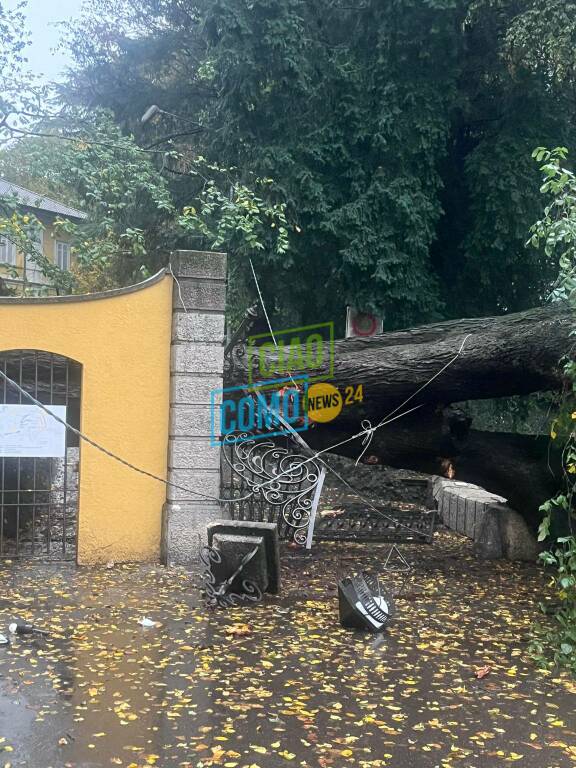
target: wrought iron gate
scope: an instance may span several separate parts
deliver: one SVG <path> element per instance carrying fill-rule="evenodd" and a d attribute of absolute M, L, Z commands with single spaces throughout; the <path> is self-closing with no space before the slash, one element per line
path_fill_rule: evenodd
<path fill-rule="evenodd" d="M 346 502 L 341 511 L 320 515 L 315 530 L 316 541 L 361 541 L 403 543 L 432 543 L 435 527 L 435 511 L 417 508 L 413 509 L 402 508 L 402 505 L 391 503 L 372 503 L 369 507 L 366 503 Z"/>
<path fill-rule="evenodd" d="M 76 553 L 79 476 L 79 452 L 78 437 L 67 429 L 65 454 L 63 458 L 0 458 L 0 558 L 76 559 Z M 0 369 L 42 404 L 66 406 L 66 421 L 79 429 L 81 396 L 81 365 L 67 358 L 38 350 L 15 350 L 0 353 Z M 0 384 L 0 404 L 30 404 L 30 400 L 4 380 Z"/>
<path fill-rule="evenodd" d="M 302 546 L 309 546 L 314 527 L 316 510 L 324 477 L 324 471 L 317 461 L 311 460 L 297 451 L 287 438 L 275 441 L 271 439 L 256 439 L 248 434 L 234 434 L 228 436 L 223 443 L 221 454 L 222 492 L 230 500 L 227 504 L 228 511 L 233 519 L 277 523 L 280 538 L 293 541 Z"/>
<path fill-rule="evenodd" d="M 224 442 L 221 455 L 222 494 L 231 500 L 226 505 L 232 519 L 277 523 L 280 538 L 309 546 L 313 538 L 317 541 L 342 541 L 432 543 L 435 527 L 435 512 L 414 505 L 389 502 L 344 502 L 340 510 L 316 514 L 325 471 L 319 462 L 306 456 L 298 450 L 298 444 L 285 438 L 282 442 L 244 434 L 241 442 Z M 237 439 L 238 435 L 232 435 L 231 440 Z"/>
<path fill-rule="evenodd" d="M 300 434 L 294 432 L 291 437 L 268 439 L 261 435 L 233 434 L 224 439 L 221 452 L 221 496 L 228 498 L 227 510 L 233 519 L 277 523 L 280 537 L 307 546 L 311 545 L 313 536 L 317 541 L 432 542 L 435 528 L 435 514 L 433 510 L 406 505 L 402 508 L 386 502 L 369 503 L 348 483 L 348 487 L 363 503 L 354 502 L 337 514 L 315 516 L 326 471 L 320 462 L 312 458 L 313 452 Z M 247 310 L 241 323 L 225 348 L 225 379 L 235 381 L 245 370 L 247 355 L 246 339 L 258 317 L 258 308 L 256 304 Z"/>

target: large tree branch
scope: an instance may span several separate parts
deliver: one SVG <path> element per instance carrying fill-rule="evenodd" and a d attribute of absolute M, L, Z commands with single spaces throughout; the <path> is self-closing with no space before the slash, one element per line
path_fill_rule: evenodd
<path fill-rule="evenodd" d="M 573 309 L 560 305 L 498 317 L 456 320 L 384 334 L 366 339 L 352 338 L 335 342 L 334 375 L 330 377 L 328 365 L 308 373 L 328 379 L 343 391 L 345 387 L 363 385 L 365 402 L 344 408 L 335 421 L 310 428 L 304 436 L 313 449 L 327 448 L 361 431 L 361 420 L 368 418 L 374 427 L 390 413 L 400 414 L 415 406 L 419 409 L 377 430 L 366 454 L 382 464 L 440 474 L 447 461 L 453 464 L 458 479 L 476 483 L 504 496 L 535 526 L 539 517 L 538 506 L 556 491 L 559 475 L 557 457 L 549 454 L 549 442 L 545 437 L 483 432 L 470 429 L 471 420 L 449 404 L 467 400 L 529 394 L 537 391 L 558 390 L 562 387 L 561 359 L 574 345 L 573 331 L 576 321 Z M 227 384 L 245 384 L 248 380 L 248 359 L 236 349 L 227 374 Z M 357 458 L 363 450 L 359 438 L 336 449 L 339 454 Z M 258 381 L 258 372 L 253 365 L 253 380 Z"/>
<path fill-rule="evenodd" d="M 411 404 L 446 404 L 467 400 L 529 394 L 533 392 L 560 389 L 562 381 L 560 360 L 575 341 L 569 336 L 575 325 L 574 312 L 562 305 L 497 317 L 457 320 L 384 334 L 366 339 L 355 338 L 337 341 L 334 346 L 334 376 L 330 377 L 328 364 L 307 373 L 325 378 L 341 388 L 363 384 L 365 400 L 361 415 L 376 421 L 411 397 Z M 242 384 L 248 381 L 248 364 L 253 363 L 253 381 L 258 381 L 257 360 L 249 361 L 246 356 L 235 356 L 234 365 L 227 375 L 229 384 Z M 277 357 L 272 354 L 266 357 L 272 362 Z"/>

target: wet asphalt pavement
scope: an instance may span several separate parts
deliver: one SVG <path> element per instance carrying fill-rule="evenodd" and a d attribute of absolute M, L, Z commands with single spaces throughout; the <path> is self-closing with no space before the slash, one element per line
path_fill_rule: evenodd
<path fill-rule="evenodd" d="M 283 592 L 256 606 L 206 612 L 188 573 L 151 566 L 119 566 L 109 569 L 76 568 L 66 565 L 0 565 L 0 633 L 15 617 L 51 631 L 48 639 L 21 637 L 0 650 L 0 766 L 101 768 L 105 766 L 180 768 L 289 768 L 293 766 L 329 768 L 431 768 L 438 766 L 481 768 L 515 763 L 522 768 L 576 766 L 576 683 L 536 671 L 527 653 L 530 624 L 538 615 L 537 602 L 546 591 L 544 574 L 532 564 L 482 563 L 473 557 L 469 543 L 452 534 L 438 533 L 432 546 L 402 546 L 415 566 L 397 602 L 397 618 L 382 637 L 347 631 L 338 626 L 336 578 L 362 568 L 377 573 L 390 545 L 322 544 L 309 557 L 297 550 L 283 549 Z M 136 622 L 146 615 L 162 625 L 144 629 Z M 400 575 L 390 574 L 384 584 L 399 589 Z M 480 680 L 474 672 L 484 666 L 490 669 Z"/>

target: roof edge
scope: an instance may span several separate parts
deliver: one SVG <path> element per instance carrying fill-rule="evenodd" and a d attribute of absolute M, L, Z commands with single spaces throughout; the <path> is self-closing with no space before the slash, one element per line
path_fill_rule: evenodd
<path fill-rule="evenodd" d="M 22 207 L 54 214 L 82 220 L 88 218 L 87 213 L 79 209 L 57 200 L 47 195 L 36 192 L 13 182 L 5 178 L 0 177 L 0 182 L 15 188 L 6 194 L 16 198 Z M 66 213 L 53 210 L 42 205 L 34 205 L 38 201 L 46 201 L 67 211 Z M 21 193 L 31 196 L 29 200 L 21 199 Z"/>

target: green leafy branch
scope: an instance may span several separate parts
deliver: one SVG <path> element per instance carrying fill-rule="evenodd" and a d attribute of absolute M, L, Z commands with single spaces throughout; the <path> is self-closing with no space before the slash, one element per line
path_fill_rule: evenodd
<path fill-rule="evenodd" d="M 574 496 L 576 488 L 576 363 L 573 344 L 562 361 L 565 384 L 556 414 L 550 426 L 550 438 L 561 446 L 562 462 L 562 486 L 558 494 L 541 506 L 543 518 L 539 528 L 538 541 L 551 541 L 550 547 L 540 555 L 542 562 L 553 570 L 552 583 L 555 588 L 558 602 L 552 626 L 536 626 L 532 648 L 536 660 L 544 666 L 564 666 L 576 671 L 576 538 L 573 529 L 575 511 Z M 544 251 L 546 258 L 557 257 L 559 266 L 558 277 L 550 291 L 549 300 L 567 302 L 576 310 L 576 174 L 567 166 L 568 150 L 562 146 L 551 150 L 539 146 L 532 155 L 539 164 L 543 177 L 541 192 L 551 200 L 545 207 L 543 217 L 532 226 L 529 244 Z M 576 323 L 572 335 L 576 337 Z"/>
<path fill-rule="evenodd" d="M 178 222 L 183 231 L 199 238 L 210 248 L 215 249 L 226 248 L 240 254 L 266 250 L 270 256 L 282 257 L 289 251 L 289 226 L 286 214 L 286 204 L 282 202 L 274 202 L 259 193 L 255 190 L 266 190 L 272 183 L 271 179 L 255 178 L 253 189 L 241 182 L 231 182 L 226 190 L 221 180 L 209 179 L 199 193 L 194 205 L 185 206 Z M 223 169 L 212 168 L 209 170 L 224 173 Z"/>

